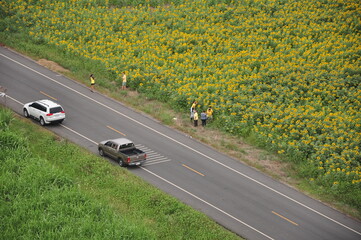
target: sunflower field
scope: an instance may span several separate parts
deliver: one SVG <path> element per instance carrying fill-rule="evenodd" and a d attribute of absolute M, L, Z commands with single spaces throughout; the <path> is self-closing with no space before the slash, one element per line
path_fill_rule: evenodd
<path fill-rule="evenodd" d="M 55 46 L 67 54 L 79 56 L 103 65 L 116 82 L 120 83 L 122 72 L 127 71 L 130 87 L 158 100 L 170 102 L 173 107 L 188 114 L 191 103 L 195 100 L 199 101 L 198 109 L 202 110 L 211 105 L 215 111 L 215 125 L 233 134 L 244 137 L 251 136 L 265 147 L 281 155 L 300 166 L 300 175 L 336 194 L 349 194 L 349 203 L 361 209 L 361 3 L 357 0 L 247 0 L 239 1 L 225 0 L 131 1 L 109 0 L 6 0 L 0 2 L 0 13 L 3 17 L 0 26 L 0 30 L 9 34 L 24 30 L 35 43 Z"/>

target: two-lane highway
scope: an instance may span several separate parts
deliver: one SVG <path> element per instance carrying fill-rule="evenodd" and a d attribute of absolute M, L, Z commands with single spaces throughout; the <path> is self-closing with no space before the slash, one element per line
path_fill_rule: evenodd
<path fill-rule="evenodd" d="M 251 239 L 361 239 L 361 223 L 285 185 L 280 183 L 245 165 L 179 132 L 165 126 L 145 115 L 137 112 L 120 103 L 98 93 L 92 93 L 87 87 L 43 67 L 31 60 L 5 48 L 0 48 L 0 85 L 7 88 L 7 105 L 22 115 L 22 104 L 28 102 L 44 98 L 56 100 L 64 107 L 68 118 L 60 125 L 48 126 L 47 128 L 97 154 L 97 142 L 108 139 L 126 136 L 149 155 L 147 164 L 138 168 L 129 168 L 133 173 L 184 202 L 208 215 L 222 225 L 243 237 Z"/>

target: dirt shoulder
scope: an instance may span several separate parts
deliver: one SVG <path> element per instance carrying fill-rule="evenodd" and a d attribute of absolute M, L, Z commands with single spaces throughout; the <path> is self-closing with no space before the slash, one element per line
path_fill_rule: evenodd
<path fill-rule="evenodd" d="M 51 70 L 56 72 L 63 73 L 70 72 L 69 70 L 64 68 L 58 64 L 52 61 L 44 59 L 40 59 L 36 62 L 39 64 Z"/>

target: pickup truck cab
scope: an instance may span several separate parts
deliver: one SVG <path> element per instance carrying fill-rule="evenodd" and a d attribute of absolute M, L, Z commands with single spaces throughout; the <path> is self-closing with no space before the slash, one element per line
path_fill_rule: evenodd
<path fill-rule="evenodd" d="M 122 167 L 134 165 L 139 166 L 145 162 L 146 158 L 146 153 L 141 150 L 136 148 L 133 142 L 128 139 L 124 138 L 120 138 L 116 139 L 103 141 L 98 144 L 98 151 L 101 156 L 107 156 L 117 161 Z"/>

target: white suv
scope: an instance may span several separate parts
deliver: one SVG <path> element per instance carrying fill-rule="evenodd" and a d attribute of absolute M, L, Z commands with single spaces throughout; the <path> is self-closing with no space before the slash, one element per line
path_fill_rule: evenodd
<path fill-rule="evenodd" d="M 50 100 L 41 100 L 33 102 L 27 103 L 26 103 L 23 108 L 23 112 L 25 117 L 31 117 L 39 121 L 42 126 L 49 124 L 53 122 L 61 123 L 65 118 L 65 113 L 62 107 L 58 104 Z"/>

